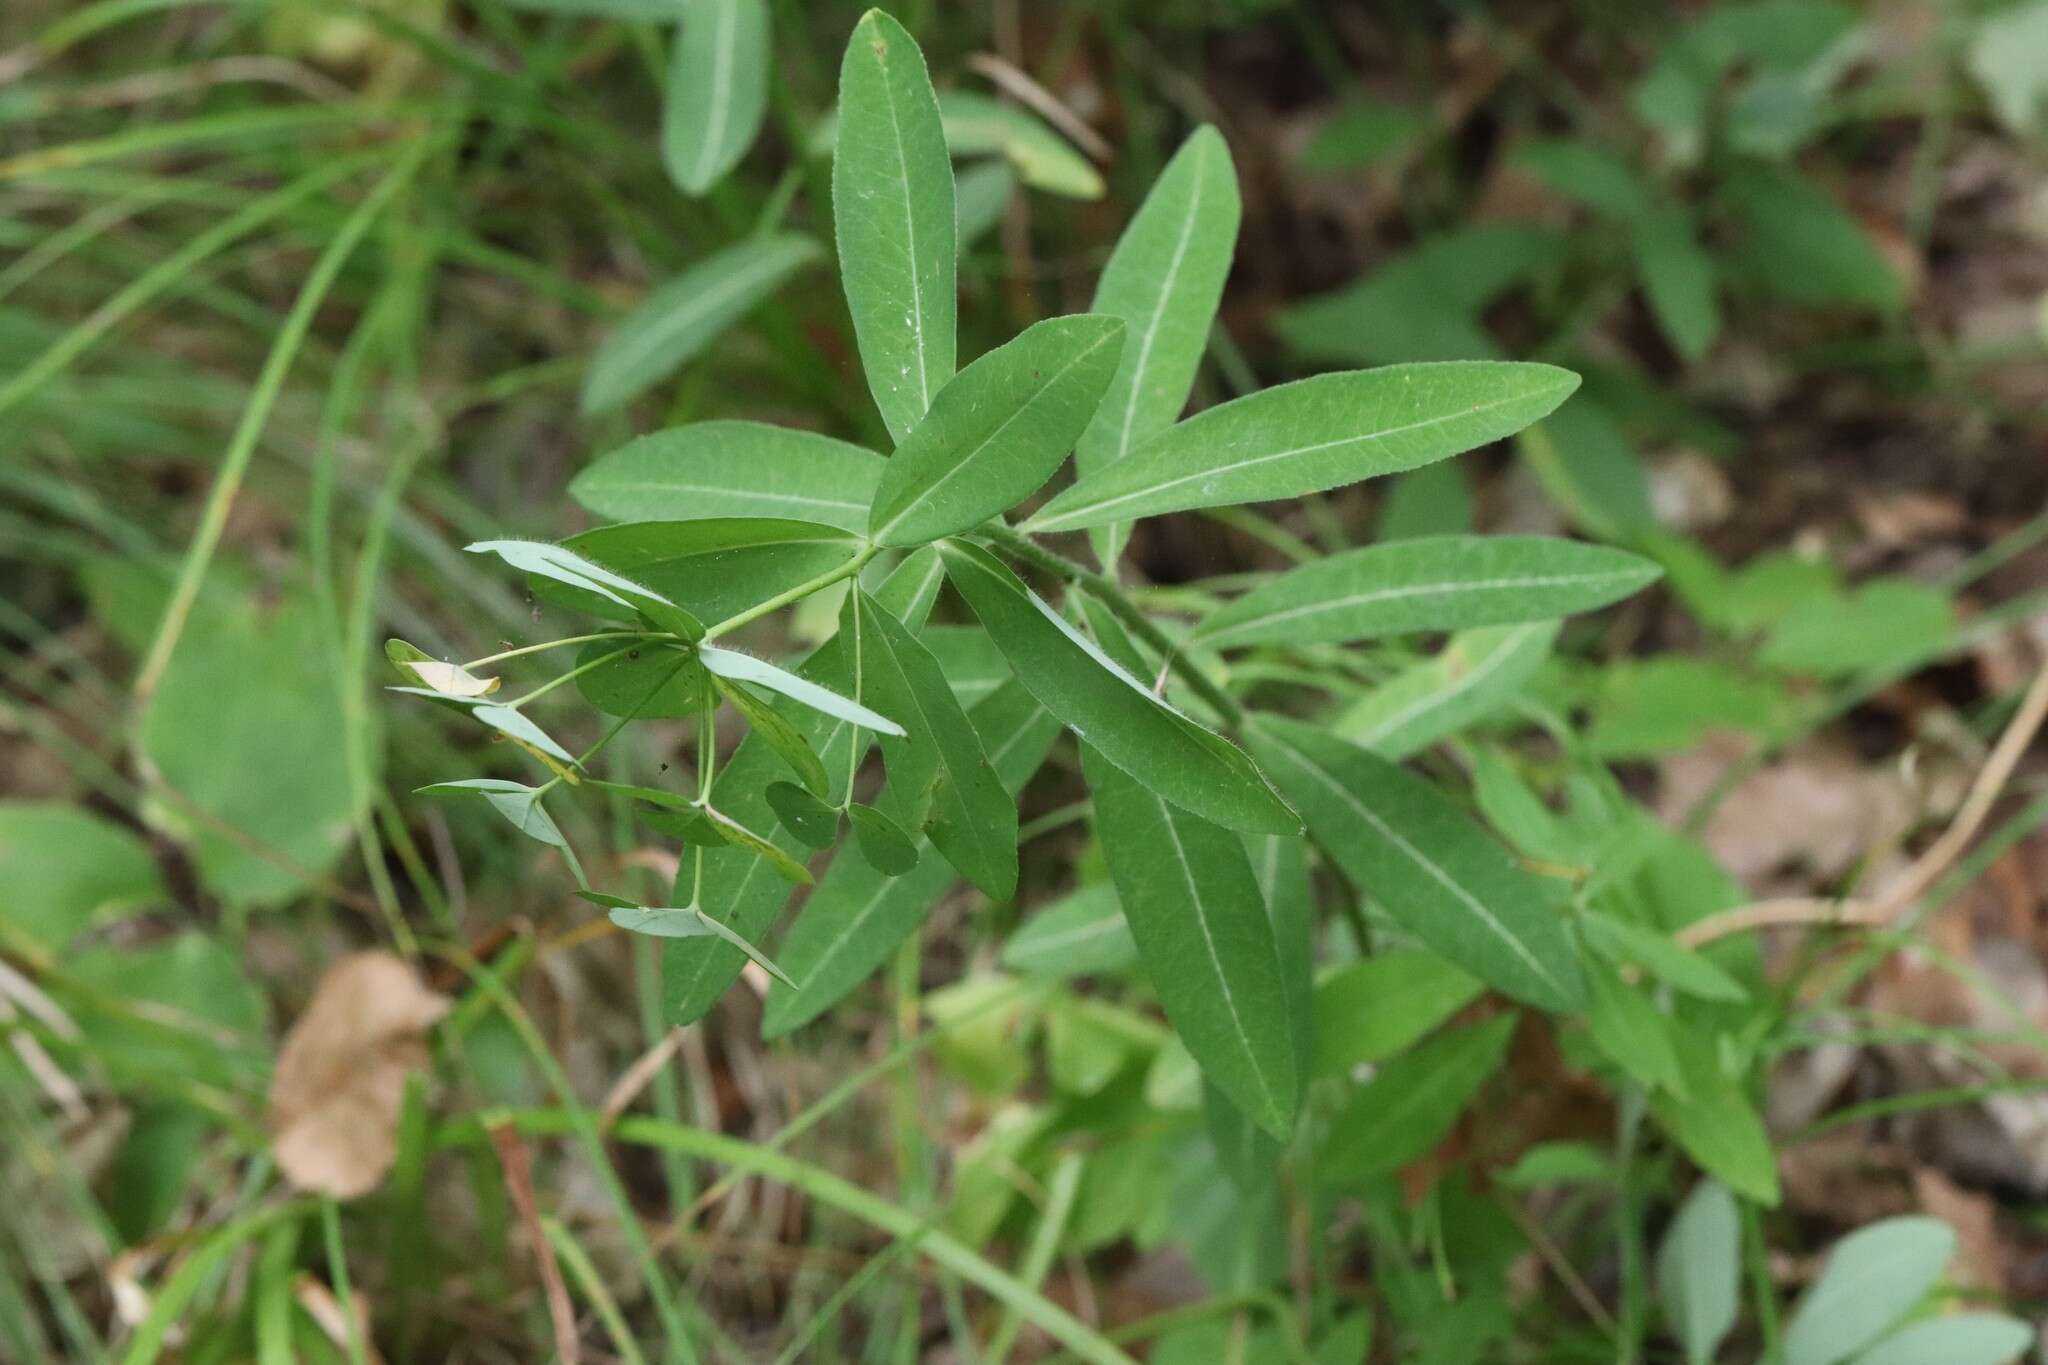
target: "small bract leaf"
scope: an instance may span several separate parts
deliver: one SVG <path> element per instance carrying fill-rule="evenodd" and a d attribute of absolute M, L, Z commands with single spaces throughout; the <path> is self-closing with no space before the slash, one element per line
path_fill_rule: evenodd
<path fill-rule="evenodd" d="M 1296 567 L 1208 615 L 1193 636 L 1213 649 L 1260 644 L 1304 645 L 1348 642 L 1388 635 L 1533 621 L 1594 609 L 1637 591 L 1662 572 L 1653 562 L 1607 547 L 1547 536 L 1435 536 L 1401 540 L 1337 554 Z"/>
<path fill-rule="evenodd" d="M 900 876 L 909 872 L 919 863 L 918 849 L 908 834 L 889 816 L 872 806 L 854 802 L 847 810 L 861 853 L 875 869 L 889 876 Z"/>
<path fill-rule="evenodd" d="M 868 384 L 892 438 L 901 442 L 924 415 L 955 366 L 956 308 L 956 211 L 953 172 L 935 95 L 918 45 L 895 19 L 873 9 L 856 25 L 846 48 L 839 79 L 840 110 L 832 175 L 833 218 L 843 283 Z"/>
<path fill-rule="evenodd" d="M 1056 496 L 1024 525 L 1032 532 L 1071 530 L 1179 510 L 1295 497 L 1434 462 L 1512 434 L 1551 412 L 1578 387 L 1578 376 L 1550 365 L 1472 361 L 1413 364 L 1318 376 L 1275 387 L 1214 407 L 1174 426 Z"/>
<path fill-rule="evenodd" d="M 391 952 L 375 950 L 345 956 L 323 975 L 306 1009 L 287 1033 L 270 1087 L 268 1123 L 277 1162 L 294 1186 L 338 1199 L 354 1198 L 373 1189 L 396 1157 L 396 1127 L 408 1073 L 428 1065 L 424 1032 L 447 1011 L 450 1002 L 424 987 L 411 967 Z"/>
<path fill-rule="evenodd" d="M 573 892 L 577 897 L 595 906 L 608 909 L 640 909 L 639 903 L 630 899 L 585 888 Z"/>
<path fill-rule="evenodd" d="M 557 847 L 567 847 L 566 840 L 542 805 L 540 789 L 507 780 L 478 778 L 438 783 L 416 789 L 419 794 L 473 792 L 482 796 L 497 812 L 522 833 L 540 842 Z"/>
<path fill-rule="evenodd" d="M 662 153 L 672 181 L 688 194 L 702 195 L 726 175 L 742 157 L 758 131 L 766 108 L 770 55 L 770 17 L 765 0 L 688 0 L 673 46 L 663 110 Z"/>
<path fill-rule="evenodd" d="M 715 252 L 650 293 L 617 327 L 593 359 L 582 390 L 581 408 L 588 415 L 615 409 L 667 378 L 760 304 L 796 272 L 822 255 L 820 246 L 810 238 L 793 232 L 746 239 Z"/>
<path fill-rule="evenodd" d="M 814 849 L 829 848 L 838 838 L 838 811 L 805 789 L 789 782 L 773 782 L 765 790 L 765 797 L 781 824 L 805 844 Z"/>
<path fill-rule="evenodd" d="M 708 670 L 719 677 L 756 684 L 838 719 L 887 735 L 902 736 L 905 732 L 899 724 L 853 700 L 753 656 L 703 644 L 697 651 L 699 659 Z"/>
<path fill-rule="evenodd" d="M 674 938 L 715 937 L 738 949 L 776 980 L 789 984 L 790 980 L 780 967 L 750 942 L 726 925 L 694 908 L 662 907 L 635 908 L 621 907 L 610 910 L 609 919 L 620 928 L 657 937 Z"/>
<path fill-rule="evenodd" d="M 715 808 L 706 806 L 700 808 L 724 842 L 752 853 L 786 880 L 801 885 L 812 885 L 814 880 L 806 867 L 775 843 Z"/>
<path fill-rule="evenodd" d="M 1094 413 L 1117 364 L 1124 327 L 1120 319 L 1083 314 L 1043 320 L 971 364 L 937 391 L 929 411 L 902 439 L 878 483 L 870 519 L 870 538 L 884 545 L 917 545 L 979 525 L 1038 490 L 1063 460 Z"/>
<path fill-rule="evenodd" d="M 624 521 L 689 520 L 716 518 L 795 518 L 858 533 L 866 529 L 873 490 L 885 464 L 882 457 L 867 449 L 811 432 L 754 422 L 721 420 L 695 423 L 645 435 L 596 460 L 571 481 L 570 494 L 583 506 L 600 515 Z"/>
<path fill-rule="evenodd" d="M 405 668 L 437 692 L 458 697 L 478 697 L 495 693 L 502 684 L 499 677 L 478 678 L 458 665 L 431 660 L 409 661 L 405 663 Z"/>

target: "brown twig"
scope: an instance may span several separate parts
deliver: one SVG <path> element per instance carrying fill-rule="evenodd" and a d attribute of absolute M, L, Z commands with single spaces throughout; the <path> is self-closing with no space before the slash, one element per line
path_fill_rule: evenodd
<path fill-rule="evenodd" d="M 2048 717 L 2048 664 L 2042 665 L 2022 698 L 2019 707 L 1979 772 L 1956 815 L 1942 835 L 1919 856 L 1895 885 L 1874 900 L 1787 899 L 1758 902 L 1706 917 L 1682 930 L 1676 937 L 1680 945 L 1693 949 L 1727 936 L 1757 928 L 1795 924 L 1888 927 L 1910 910 L 1967 848 L 2005 788 L 2015 767 Z"/>
<path fill-rule="evenodd" d="M 580 1365 L 580 1345 L 573 1307 L 552 1246 L 542 1226 L 533 1190 L 531 1151 L 515 1127 L 508 1123 L 490 1125 L 488 1132 L 502 1168 L 507 1187 L 538 1262 L 559 1356 L 564 1365 Z"/>

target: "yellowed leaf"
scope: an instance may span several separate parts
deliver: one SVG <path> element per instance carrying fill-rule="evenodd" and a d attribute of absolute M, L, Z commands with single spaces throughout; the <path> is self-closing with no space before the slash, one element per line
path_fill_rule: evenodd
<path fill-rule="evenodd" d="M 479 678 L 458 665 L 432 660 L 413 660 L 405 665 L 429 687 L 438 692 L 451 696 L 469 698 L 488 695 L 497 691 L 501 685 L 500 677 Z"/>
<path fill-rule="evenodd" d="M 408 1072 L 426 1064 L 425 1032 L 450 1006 L 446 998 L 427 989 L 407 963 L 385 950 L 353 953 L 328 969 L 307 1008 L 287 1034 L 269 1095 L 269 1126 L 278 1163 L 294 1186 L 340 1198 L 353 1198 L 375 1187 L 392 1165 L 396 1151 L 395 1131 Z"/>

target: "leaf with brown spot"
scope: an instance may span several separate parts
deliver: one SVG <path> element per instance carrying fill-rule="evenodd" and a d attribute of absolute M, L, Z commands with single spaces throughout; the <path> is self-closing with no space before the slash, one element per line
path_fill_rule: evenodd
<path fill-rule="evenodd" d="M 307 1007 L 285 1037 L 269 1094 L 269 1127 L 278 1164 L 296 1187 L 340 1198 L 354 1198 L 374 1188 L 393 1164 L 396 1148 L 395 1132 L 408 1072 L 427 1063 L 425 1031 L 449 1009 L 449 1001 L 425 987 L 409 965 L 387 950 L 370 950 L 345 957 L 326 971 Z"/>

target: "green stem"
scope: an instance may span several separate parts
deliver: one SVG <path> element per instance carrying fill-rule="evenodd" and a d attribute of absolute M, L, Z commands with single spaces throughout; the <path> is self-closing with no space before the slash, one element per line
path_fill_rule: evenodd
<path fill-rule="evenodd" d="M 563 646 L 615 639 L 636 639 L 670 638 L 664 633 L 637 631 L 607 631 L 577 636 L 565 637 L 501 652 L 466 662 L 460 667 L 469 670 L 505 660 L 532 654 Z"/>
<path fill-rule="evenodd" d="M 861 550 L 846 562 L 709 627 L 703 637 L 705 641 L 711 641 L 805 598 L 826 587 L 857 574 L 883 547 L 866 543 Z"/>
<path fill-rule="evenodd" d="M 1024 534 L 997 522 L 978 528 L 975 533 L 1029 565 L 1061 579 L 1101 601 L 1127 629 L 1167 660 L 1168 666 L 1233 729 L 1243 723 L 1243 708 L 1179 651 L 1176 645 L 1106 577 L 1040 546 Z"/>
<path fill-rule="evenodd" d="M 633 652 L 633 646 L 625 646 L 590 660 L 538 686 L 522 696 L 502 704 L 509 709 L 516 710 L 578 677 Z"/>

